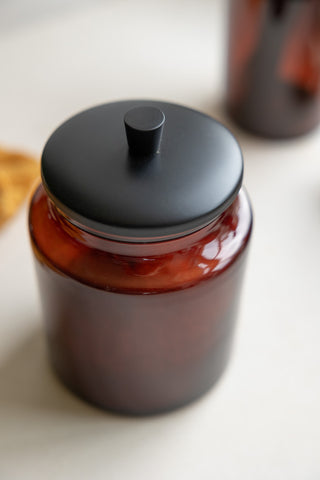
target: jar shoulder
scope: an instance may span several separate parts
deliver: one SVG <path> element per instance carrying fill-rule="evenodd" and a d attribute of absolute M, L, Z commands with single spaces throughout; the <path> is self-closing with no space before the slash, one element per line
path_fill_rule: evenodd
<path fill-rule="evenodd" d="M 41 185 L 35 193 L 30 206 L 29 225 L 33 248 L 36 258 L 47 268 L 57 270 L 94 287 L 112 290 L 137 292 L 146 291 L 150 292 L 187 287 L 207 277 L 219 274 L 237 259 L 245 249 L 250 237 L 252 225 L 252 213 L 247 193 L 242 189 L 234 203 L 214 222 L 201 231 L 183 238 L 151 245 L 126 245 L 126 249 L 122 251 L 120 242 L 111 242 L 105 239 L 96 238 L 64 221 L 53 207 Z"/>

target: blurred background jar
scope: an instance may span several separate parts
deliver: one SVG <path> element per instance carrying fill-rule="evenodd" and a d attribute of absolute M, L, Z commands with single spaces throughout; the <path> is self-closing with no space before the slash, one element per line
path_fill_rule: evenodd
<path fill-rule="evenodd" d="M 285 138 L 303 134 L 313 129 L 320 122 L 320 0 L 230 0 L 227 108 L 232 118 L 241 126 L 259 135 L 274 138 Z"/>

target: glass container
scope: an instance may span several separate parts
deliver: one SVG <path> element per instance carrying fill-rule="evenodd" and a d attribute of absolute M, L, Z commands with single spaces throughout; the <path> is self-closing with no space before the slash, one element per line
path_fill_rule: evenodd
<path fill-rule="evenodd" d="M 270 138 L 287 138 L 303 134 L 317 126 L 320 120 L 320 2 L 316 0 L 230 0 L 229 39 L 227 107 L 231 116 L 238 124 L 252 132 Z"/>
<path fill-rule="evenodd" d="M 62 125 L 49 139 L 42 156 L 42 183 L 33 195 L 29 215 L 29 225 L 51 362 L 60 379 L 79 396 L 103 408 L 128 414 L 144 415 L 170 410 L 192 401 L 211 388 L 225 369 L 230 353 L 252 225 L 252 215 L 248 196 L 241 186 L 242 176 L 242 157 L 238 144 L 227 129 L 209 117 L 184 107 L 158 102 L 131 101 L 106 105 L 83 112 Z M 200 215 L 190 217 L 190 212 L 197 202 Z M 98 207 L 101 201 L 106 203 L 102 213 Z M 193 185 L 199 190 L 199 196 L 194 196 Z M 207 195 L 212 209 L 207 209 Z"/>

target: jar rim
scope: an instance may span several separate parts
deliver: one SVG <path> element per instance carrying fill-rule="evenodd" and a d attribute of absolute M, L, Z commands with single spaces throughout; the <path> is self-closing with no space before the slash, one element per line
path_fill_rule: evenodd
<path fill-rule="evenodd" d="M 238 195 L 239 189 L 237 188 L 232 195 L 227 198 L 220 208 L 196 218 L 191 221 L 183 223 L 160 227 L 148 228 L 125 227 L 114 225 L 103 224 L 97 221 L 84 217 L 78 213 L 64 205 L 59 199 L 54 196 L 46 184 L 43 178 L 42 181 L 43 186 L 51 201 L 66 219 L 77 228 L 94 236 L 122 243 L 139 244 L 160 243 L 188 236 L 201 230 L 214 222 L 230 207 Z"/>

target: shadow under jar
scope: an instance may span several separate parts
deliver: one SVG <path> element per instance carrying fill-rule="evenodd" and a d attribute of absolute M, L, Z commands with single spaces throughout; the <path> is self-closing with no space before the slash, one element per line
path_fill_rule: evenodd
<path fill-rule="evenodd" d="M 320 0 L 230 0 L 227 108 L 232 118 L 241 126 L 257 134 L 272 138 L 286 138 L 304 134 L 316 127 L 320 120 Z"/>
<path fill-rule="evenodd" d="M 169 410 L 190 402 L 208 390 L 224 371 L 230 352 L 252 223 L 252 213 L 247 195 L 241 187 L 242 161 L 240 149 L 229 131 L 209 117 L 187 108 L 160 102 L 131 101 L 105 105 L 82 113 L 62 125 L 47 142 L 42 159 L 43 184 L 36 190 L 30 206 L 29 223 L 51 360 L 54 368 L 66 385 L 83 398 L 103 408 L 130 414 L 150 414 Z M 198 190 L 198 206 L 194 206 L 192 180 Z M 101 199 L 106 205 L 102 213 L 97 207 Z M 202 147 L 197 158 L 192 158 L 201 142 Z M 209 211 L 204 209 L 208 201 L 213 208 Z M 201 214 L 194 217 L 194 207 Z M 101 179 L 108 183 L 105 191 Z M 130 148 L 126 144 L 125 128 Z"/>

